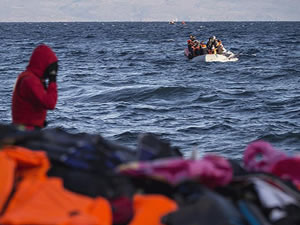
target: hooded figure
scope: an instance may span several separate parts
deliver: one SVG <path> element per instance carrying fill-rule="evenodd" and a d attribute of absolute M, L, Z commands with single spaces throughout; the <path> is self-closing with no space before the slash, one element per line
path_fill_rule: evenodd
<path fill-rule="evenodd" d="M 45 127 L 47 110 L 52 110 L 55 108 L 57 101 L 57 90 L 56 77 L 58 69 L 58 59 L 52 49 L 46 45 L 42 44 L 37 47 L 33 52 L 26 70 L 18 76 L 13 92 L 12 105 L 12 120 L 13 124 L 25 126 L 26 129 L 31 130 L 35 128 L 41 128 Z M 49 80 L 48 85 L 46 84 L 46 80 Z"/>

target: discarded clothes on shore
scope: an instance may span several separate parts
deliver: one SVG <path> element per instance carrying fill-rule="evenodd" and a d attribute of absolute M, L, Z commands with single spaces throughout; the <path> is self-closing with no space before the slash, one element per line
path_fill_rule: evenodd
<path fill-rule="evenodd" d="M 139 137 L 136 149 L 129 148 L 105 139 L 100 135 L 93 135 L 85 133 L 72 134 L 59 129 L 48 129 L 32 131 L 23 131 L 11 125 L 0 125 L 0 224 L 5 225 L 51 225 L 171 225 L 300 225 L 300 157 L 295 155 L 287 155 L 284 151 L 275 149 L 270 143 L 260 140 L 249 144 L 245 149 L 243 160 L 239 161 L 226 158 L 216 154 L 205 156 L 199 159 L 186 159 L 176 147 L 152 134 L 144 134 Z"/>

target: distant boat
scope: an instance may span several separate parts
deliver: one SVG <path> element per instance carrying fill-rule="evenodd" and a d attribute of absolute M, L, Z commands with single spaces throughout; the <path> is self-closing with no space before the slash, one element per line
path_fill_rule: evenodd
<path fill-rule="evenodd" d="M 169 24 L 173 24 L 172 25 L 177 24 L 175 23 L 179 21 L 178 20 L 177 17 L 174 21 L 174 19 L 170 21 L 169 20 Z"/>
<path fill-rule="evenodd" d="M 188 58 L 193 60 L 194 61 L 214 62 L 231 62 L 238 61 L 238 59 L 237 55 L 236 55 L 230 51 L 227 51 L 221 54 L 206 54 L 197 56 L 190 58 L 190 54 L 188 48 L 185 48 L 184 51 L 184 55 Z"/>

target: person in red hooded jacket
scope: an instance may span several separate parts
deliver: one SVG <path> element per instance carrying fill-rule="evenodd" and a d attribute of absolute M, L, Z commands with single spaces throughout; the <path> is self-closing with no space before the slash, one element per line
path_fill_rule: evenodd
<path fill-rule="evenodd" d="M 58 96 L 57 93 L 57 87 L 56 80 L 58 69 L 58 58 L 50 47 L 44 44 L 41 44 L 35 48 L 32 54 L 28 65 L 25 71 L 18 76 L 13 92 L 12 103 L 12 124 L 19 126 L 24 126 L 28 130 L 32 130 L 36 128 L 42 128 L 46 126 L 46 120 L 47 110 L 53 110 L 56 105 Z"/>

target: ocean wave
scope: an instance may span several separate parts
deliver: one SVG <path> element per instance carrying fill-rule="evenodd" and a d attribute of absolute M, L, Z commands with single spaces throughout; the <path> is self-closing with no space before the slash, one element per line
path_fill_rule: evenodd
<path fill-rule="evenodd" d="M 200 154 L 211 152 L 223 153 L 228 156 L 239 157 L 248 143 L 259 138 L 264 138 L 282 148 L 291 151 L 299 151 L 299 95 L 300 91 L 298 34 L 300 23 L 278 22 L 243 22 L 221 23 L 190 22 L 187 26 L 171 26 L 167 23 L 100 23 L 0 23 L 1 34 L 0 53 L 1 90 L 0 116 L 3 122 L 11 122 L 11 103 L 12 91 L 17 75 L 26 68 L 32 50 L 37 44 L 42 42 L 50 45 L 58 55 L 60 67 L 57 81 L 59 93 L 58 102 L 55 111 L 48 111 L 47 118 L 50 127 L 60 127 L 72 132 L 83 132 L 98 133 L 127 145 L 135 145 L 138 134 L 142 132 L 153 132 L 177 145 L 187 154 L 196 147 Z M 182 54 L 191 31 L 200 39 L 207 41 L 209 36 L 215 35 L 222 40 L 225 47 L 239 55 L 239 61 L 232 63 L 207 63 L 190 61 Z M 292 53 L 285 50 L 285 43 L 289 43 Z"/>

